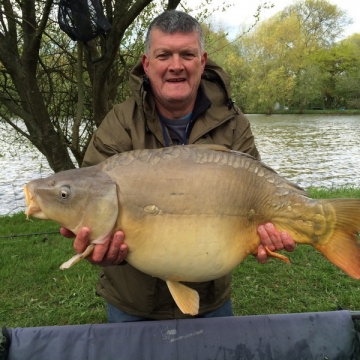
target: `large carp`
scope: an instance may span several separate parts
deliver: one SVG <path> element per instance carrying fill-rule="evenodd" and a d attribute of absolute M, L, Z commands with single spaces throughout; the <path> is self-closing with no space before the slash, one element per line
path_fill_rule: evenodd
<path fill-rule="evenodd" d="M 312 245 L 334 264 L 355 279 L 360 279 L 360 248 L 358 242 L 358 234 L 360 230 L 360 199 L 315 200 L 308 197 L 303 189 L 281 177 L 261 162 L 245 154 L 214 145 L 210 146 L 176 146 L 154 150 L 137 150 L 118 154 L 94 166 L 61 172 L 43 179 L 32 180 L 25 187 L 27 215 L 43 219 L 51 219 L 76 233 L 84 226 L 91 228 L 91 244 L 84 253 L 76 256 L 63 264 L 61 268 L 67 268 L 80 259 L 89 255 L 96 243 L 101 243 L 108 234 L 120 230 L 124 231 L 129 251 L 126 261 L 143 272 L 162 279 L 166 282 L 173 297 L 182 312 L 194 315 L 198 313 L 199 299 L 198 293 L 180 282 L 202 282 L 218 278 L 230 272 L 250 254 L 255 254 L 260 241 L 257 232 L 258 225 L 271 221 L 279 231 L 287 231 L 297 243 Z"/>

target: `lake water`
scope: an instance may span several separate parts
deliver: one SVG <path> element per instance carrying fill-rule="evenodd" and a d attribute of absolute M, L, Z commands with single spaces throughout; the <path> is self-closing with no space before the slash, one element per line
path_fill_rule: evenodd
<path fill-rule="evenodd" d="M 281 175 L 305 188 L 310 186 L 331 188 L 332 187 L 349 186 L 360 187 L 360 116 L 298 115 L 248 115 L 256 141 L 257 146 L 265 163 L 273 168 Z M 2 135 L 9 133 L 10 129 L 2 129 L 0 135 L 0 215 L 4 215 L 25 210 L 25 204 L 23 189 L 24 184 L 32 179 L 49 175 L 53 172 L 48 166 L 45 158 L 26 143 L 12 142 Z"/>
<path fill-rule="evenodd" d="M 332 187 L 351 186 L 360 187 L 360 116 L 351 116 L 341 115 L 337 116 L 321 115 L 248 115 L 258 148 L 265 163 L 273 168 L 281 175 L 305 188 L 310 186 L 331 188 Z"/>

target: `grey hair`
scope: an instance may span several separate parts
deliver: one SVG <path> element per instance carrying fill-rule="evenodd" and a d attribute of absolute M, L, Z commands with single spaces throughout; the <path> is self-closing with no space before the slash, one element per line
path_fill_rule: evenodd
<path fill-rule="evenodd" d="M 173 34 L 179 32 L 185 34 L 193 32 L 198 32 L 200 47 L 202 53 L 204 50 L 204 39 L 202 29 L 198 21 L 190 15 L 184 12 L 175 10 L 167 10 L 162 13 L 152 20 L 150 24 L 146 35 L 145 42 L 145 48 L 146 54 L 149 54 L 150 48 L 151 32 L 152 34 L 153 29 L 157 29 L 165 33 L 169 34 Z"/>

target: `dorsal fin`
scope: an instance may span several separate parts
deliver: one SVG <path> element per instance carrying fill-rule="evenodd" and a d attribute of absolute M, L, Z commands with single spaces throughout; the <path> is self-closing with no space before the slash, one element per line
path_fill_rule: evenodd
<path fill-rule="evenodd" d="M 196 149 L 211 150 L 227 152 L 231 152 L 231 150 L 226 147 L 226 146 L 214 144 L 191 144 L 189 145 L 185 145 L 187 146 Z"/>

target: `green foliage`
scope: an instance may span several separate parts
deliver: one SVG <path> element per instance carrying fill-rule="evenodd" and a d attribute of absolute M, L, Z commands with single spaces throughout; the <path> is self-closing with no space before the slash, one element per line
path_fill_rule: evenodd
<path fill-rule="evenodd" d="M 229 60 L 222 63 L 227 71 L 231 73 L 233 81 L 232 85 L 236 102 L 247 112 L 270 113 L 274 111 L 274 106 L 277 102 L 283 109 L 290 108 L 301 111 L 315 107 L 337 108 L 342 107 L 350 107 L 357 108 L 360 101 L 359 87 L 360 79 L 359 37 L 355 35 L 339 43 L 334 42 L 341 34 L 349 21 L 344 12 L 336 6 L 325 0 L 304 0 L 295 2 L 269 19 L 260 23 L 253 31 L 239 38 L 236 42 L 236 47 L 229 47 L 230 55 Z"/>
<path fill-rule="evenodd" d="M 327 77 L 325 73 L 322 73 L 319 67 L 316 63 L 309 63 L 304 69 L 300 69 L 297 74 L 295 83 L 293 88 L 292 97 L 292 106 L 302 111 L 309 108 L 316 107 L 325 107 L 323 99 L 323 93 L 324 83 Z"/>

